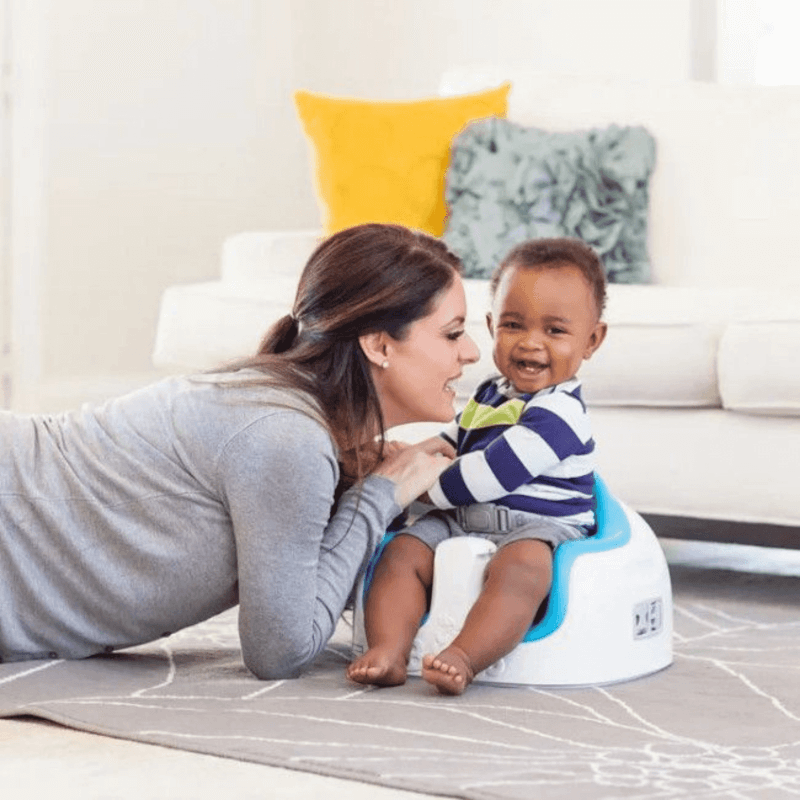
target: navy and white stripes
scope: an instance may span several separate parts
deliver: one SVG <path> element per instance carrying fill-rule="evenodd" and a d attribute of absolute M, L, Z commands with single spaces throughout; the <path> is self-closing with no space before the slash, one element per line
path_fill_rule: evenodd
<path fill-rule="evenodd" d="M 505 378 L 493 378 L 481 384 L 462 413 L 442 435 L 455 446 L 459 457 L 428 492 L 436 507 L 447 508 L 481 502 L 495 502 L 516 510 L 557 517 L 570 524 L 593 526 L 594 445 L 586 408 L 581 398 L 580 381 L 574 378 L 531 395 L 517 394 Z"/>

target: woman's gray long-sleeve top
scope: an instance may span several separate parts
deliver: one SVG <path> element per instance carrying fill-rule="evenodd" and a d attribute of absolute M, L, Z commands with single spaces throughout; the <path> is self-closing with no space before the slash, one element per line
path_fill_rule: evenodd
<path fill-rule="evenodd" d="M 0 412 L 0 658 L 7 661 L 42 658 L 78 658 L 150 641 L 203 620 L 239 603 L 241 644 L 245 663 L 260 678 L 293 677 L 322 650 L 332 633 L 357 578 L 387 526 L 400 511 L 394 500 L 394 483 L 375 475 L 342 496 L 334 512 L 334 492 L 340 473 L 331 437 L 303 396 L 285 390 L 219 385 L 209 378 L 169 378 L 103 405 L 57 416 L 27 416 Z"/>

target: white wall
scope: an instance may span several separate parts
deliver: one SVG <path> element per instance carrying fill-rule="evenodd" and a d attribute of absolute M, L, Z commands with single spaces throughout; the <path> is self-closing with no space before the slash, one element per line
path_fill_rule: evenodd
<path fill-rule="evenodd" d="M 681 79 L 689 77 L 691 49 L 692 0 L 481 0 L 297 0 L 292 4 L 294 24 L 295 77 L 303 86 L 328 92 L 397 99 L 423 95 L 436 91 L 438 78 L 448 66 L 476 63 L 502 63 L 571 74 L 636 75 L 644 78 Z"/>
<path fill-rule="evenodd" d="M 152 377 L 150 359 L 160 296 L 166 285 L 215 277 L 220 245 L 226 234 L 243 229 L 314 224 L 313 191 L 285 165 L 305 162 L 305 146 L 297 130 L 289 98 L 292 86 L 289 0 L 20 0 L 15 9 L 14 49 L 20 72 L 16 93 L 20 111 L 15 140 L 15 189 L 26 196 L 16 216 L 16 373 L 14 406 L 27 409 L 58 408 L 92 395 L 113 392 Z"/>
<path fill-rule="evenodd" d="M 56 409 L 153 378 L 150 358 L 161 292 L 167 285 L 215 278 L 223 237 L 245 229 L 314 227 L 319 223 L 305 146 L 290 96 L 295 88 L 377 98 L 412 98 L 435 93 L 440 72 L 453 64 L 502 62 L 554 71 L 684 79 L 692 63 L 691 0 L 362 0 L 14 0 L 14 58 L 18 67 L 14 189 L 18 204 L 13 227 L 15 408 Z"/>

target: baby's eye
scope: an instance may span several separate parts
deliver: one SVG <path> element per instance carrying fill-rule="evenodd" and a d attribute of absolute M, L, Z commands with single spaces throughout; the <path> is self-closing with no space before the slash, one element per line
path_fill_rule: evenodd
<path fill-rule="evenodd" d="M 550 327 L 548 331 L 551 334 L 556 335 L 566 333 L 566 332 L 563 328 L 555 327 Z"/>
<path fill-rule="evenodd" d="M 514 330 L 521 328 L 520 323 L 512 320 L 508 320 L 501 323 L 499 327 Z"/>

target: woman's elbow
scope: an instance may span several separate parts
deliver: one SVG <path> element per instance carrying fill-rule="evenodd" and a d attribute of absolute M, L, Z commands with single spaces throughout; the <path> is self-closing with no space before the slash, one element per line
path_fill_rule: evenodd
<path fill-rule="evenodd" d="M 245 666 L 260 680 L 279 680 L 298 678 L 313 659 L 313 655 L 283 647 L 267 648 L 249 648 L 243 647 L 242 653 Z"/>

